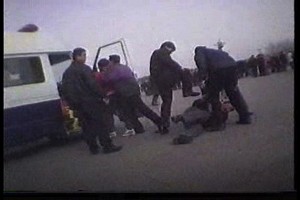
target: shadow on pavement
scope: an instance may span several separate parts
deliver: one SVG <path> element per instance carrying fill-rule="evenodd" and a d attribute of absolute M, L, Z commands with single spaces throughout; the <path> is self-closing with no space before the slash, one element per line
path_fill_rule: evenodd
<path fill-rule="evenodd" d="M 54 148 L 63 148 L 69 145 L 72 145 L 81 141 L 82 141 L 82 137 L 81 135 L 77 135 L 67 139 L 54 140 L 50 140 L 46 138 L 38 141 L 15 147 L 10 148 L 4 150 L 4 156 L 3 158 L 4 162 L 23 158 L 43 153 L 48 150 Z"/>

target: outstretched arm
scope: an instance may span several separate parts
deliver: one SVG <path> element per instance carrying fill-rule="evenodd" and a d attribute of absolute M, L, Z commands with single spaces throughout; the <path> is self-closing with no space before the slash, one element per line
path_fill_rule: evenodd
<path fill-rule="evenodd" d="M 175 61 L 171 58 L 171 56 L 166 52 L 162 52 L 164 53 L 160 54 L 160 59 L 164 64 L 166 66 L 173 68 L 175 70 L 181 71 L 182 69 L 181 65 L 180 65 Z"/>
<path fill-rule="evenodd" d="M 194 60 L 198 69 L 198 73 L 200 78 L 200 81 L 205 80 L 205 78 L 207 75 L 208 70 L 206 69 L 208 68 L 206 59 L 204 54 L 202 53 L 204 52 L 197 52 L 194 57 Z"/>

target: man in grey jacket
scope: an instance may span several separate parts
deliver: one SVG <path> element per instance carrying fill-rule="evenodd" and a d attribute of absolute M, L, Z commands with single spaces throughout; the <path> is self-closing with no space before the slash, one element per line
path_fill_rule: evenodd
<path fill-rule="evenodd" d="M 90 151 L 93 155 L 99 153 L 99 147 L 97 143 L 97 137 L 100 143 L 103 148 L 103 153 L 110 153 L 115 152 L 121 150 L 122 146 L 115 146 L 109 136 L 109 129 L 108 124 L 105 122 L 107 118 L 113 117 L 111 113 L 103 100 L 104 94 L 101 93 L 95 79 L 91 68 L 85 64 L 86 58 L 86 53 L 85 49 L 81 48 L 77 48 L 73 50 L 73 62 L 66 70 L 63 74 L 62 83 L 62 89 L 64 98 L 72 109 L 77 111 L 82 124 L 82 128 L 84 136 Z"/>
<path fill-rule="evenodd" d="M 238 87 L 237 66 L 235 60 L 230 56 L 226 52 L 214 49 L 207 48 L 203 46 L 199 46 L 195 48 L 195 54 L 194 59 L 199 71 L 199 75 L 201 80 L 207 79 L 207 88 L 208 86 L 207 100 L 211 103 L 212 107 L 212 116 L 210 121 L 211 127 L 206 129 L 209 131 L 213 131 L 222 130 L 222 120 L 221 103 L 219 97 L 220 91 L 224 89 L 231 103 L 239 115 L 239 121 L 236 122 L 239 124 L 250 124 L 251 120 L 250 115 L 253 114 L 248 111 L 248 106 L 243 97 Z"/>

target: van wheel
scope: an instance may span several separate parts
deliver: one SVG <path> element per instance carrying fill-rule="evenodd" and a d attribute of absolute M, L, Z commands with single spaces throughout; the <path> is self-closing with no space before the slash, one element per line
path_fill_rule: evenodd
<path fill-rule="evenodd" d="M 82 134 L 81 128 L 78 126 L 74 127 L 74 123 L 69 121 L 64 123 L 63 130 L 56 134 L 50 135 L 48 137 L 50 140 L 56 143 L 64 143 L 68 141 L 76 136 L 81 136 Z"/>
<path fill-rule="evenodd" d="M 51 143 L 60 145 L 63 144 L 64 144 L 69 140 L 68 135 L 65 130 L 60 133 L 55 134 L 51 135 L 48 136 L 48 140 L 49 139 Z"/>

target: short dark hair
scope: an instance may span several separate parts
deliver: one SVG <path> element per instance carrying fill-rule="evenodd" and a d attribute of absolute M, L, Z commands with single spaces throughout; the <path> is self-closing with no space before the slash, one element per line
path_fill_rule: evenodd
<path fill-rule="evenodd" d="M 80 47 L 76 48 L 75 48 L 72 53 L 73 60 L 74 59 L 75 59 L 76 56 L 80 56 L 83 52 L 86 52 L 86 50 Z"/>
<path fill-rule="evenodd" d="M 175 44 L 174 43 L 170 41 L 165 41 L 167 42 L 162 43 L 160 48 L 168 47 L 169 48 L 173 49 L 174 52 L 176 49 Z"/>
<path fill-rule="evenodd" d="M 114 55 L 110 55 L 109 57 L 109 61 L 111 61 L 115 63 L 120 63 L 120 56 L 115 54 Z"/>
<path fill-rule="evenodd" d="M 102 68 L 109 65 L 109 60 L 108 60 L 105 58 L 101 59 L 98 61 L 98 68 L 101 72 L 102 70 Z"/>

